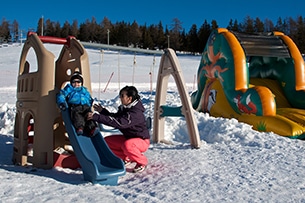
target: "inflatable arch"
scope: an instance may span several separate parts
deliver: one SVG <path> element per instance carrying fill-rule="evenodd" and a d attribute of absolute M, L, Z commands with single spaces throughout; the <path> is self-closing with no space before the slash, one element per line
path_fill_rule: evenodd
<path fill-rule="evenodd" d="M 211 33 L 206 46 L 202 55 L 197 75 L 198 90 L 192 93 L 191 97 L 193 108 L 201 112 L 207 112 L 211 115 L 217 117 L 235 118 L 240 121 L 252 125 L 255 130 L 275 133 L 286 137 L 304 139 L 305 135 L 305 79 L 304 60 L 298 48 L 290 38 L 281 32 L 275 32 L 252 35 L 240 33 L 232 32 L 226 29 L 220 28 Z"/>

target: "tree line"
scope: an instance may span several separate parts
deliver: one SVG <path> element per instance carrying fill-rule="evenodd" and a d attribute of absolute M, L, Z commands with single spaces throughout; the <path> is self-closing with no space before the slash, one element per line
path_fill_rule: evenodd
<path fill-rule="evenodd" d="M 178 18 L 174 18 L 169 26 L 163 26 L 161 21 L 156 25 L 140 25 L 135 21 L 131 23 L 122 21 L 113 23 L 106 17 L 100 22 L 97 22 L 94 16 L 91 20 L 87 20 L 79 24 L 75 19 L 71 24 L 67 21 L 62 25 L 58 22 L 51 21 L 50 19 L 45 20 L 41 17 L 38 21 L 36 30 L 27 30 L 36 32 L 39 35 L 60 37 L 65 38 L 68 36 L 74 36 L 81 41 L 133 47 L 148 49 L 163 49 L 169 47 L 177 51 L 183 51 L 193 53 L 201 53 L 205 46 L 211 31 L 219 27 L 216 20 L 212 20 L 209 24 L 206 19 L 199 28 L 194 23 L 188 32 L 182 27 L 182 23 Z M 249 15 L 241 22 L 231 19 L 226 28 L 229 30 L 251 34 L 256 33 L 262 33 L 276 31 L 282 32 L 289 36 L 297 45 L 301 53 L 305 53 L 305 20 L 301 15 L 294 19 L 290 17 L 283 19 L 280 16 L 275 24 L 269 19 L 262 20 L 258 18 L 253 19 Z M 0 28 L 0 43 L 7 42 L 18 42 L 22 37 L 22 33 L 19 29 L 19 23 L 15 20 L 11 23 L 3 18 Z"/>

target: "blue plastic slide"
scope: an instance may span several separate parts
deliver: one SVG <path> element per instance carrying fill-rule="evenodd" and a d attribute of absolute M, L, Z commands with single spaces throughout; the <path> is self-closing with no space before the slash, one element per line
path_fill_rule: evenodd
<path fill-rule="evenodd" d="M 125 167 L 123 161 L 112 153 L 105 141 L 101 133 L 98 129 L 95 131 L 95 135 L 91 138 L 84 136 L 78 136 L 72 123 L 70 118 L 70 114 L 68 110 L 64 110 L 66 111 L 62 111 L 62 116 L 65 124 L 66 130 L 68 133 L 70 142 L 73 148 L 75 154 L 81 166 L 83 172 L 84 180 L 89 181 L 95 184 L 112 185 L 118 185 L 118 176 L 123 176 L 126 172 Z"/>

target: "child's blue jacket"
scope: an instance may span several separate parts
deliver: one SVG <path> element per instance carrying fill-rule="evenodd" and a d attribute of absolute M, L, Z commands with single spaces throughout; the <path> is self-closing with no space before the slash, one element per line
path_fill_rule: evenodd
<path fill-rule="evenodd" d="M 69 82 L 63 89 L 59 90 L 61 91 L 57 94 L 57 101 L 56 101 L 58 105 L 62 104 L 75 105 L 86 105 L 91 106 L 93 102 L 93 100 L 89 92 L 86 87 L 83 86 L 74 88 Z"/>

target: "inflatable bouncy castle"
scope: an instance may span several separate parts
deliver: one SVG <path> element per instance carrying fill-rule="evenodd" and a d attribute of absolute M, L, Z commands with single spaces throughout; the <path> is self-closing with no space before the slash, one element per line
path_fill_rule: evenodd
<path fill-rule="evenodd" d="M 239 121 L 252 125 L 255 130 L 267 132 L 272 132 L 286 137 L 304 139 L 305 135 L 305 79 L 304 60 L 300 52 L 294 42 L 287 36 L 281 32 L 277 32 L 258 34 L 253 35 L 233 32 L 223 28 L 219 28 L 212 32 L 202 55 L 197 75 L 198 88 L 191 96 L 193 108 L 201 112 L 205 112 L 216 117 L 235 118 Z"/>

